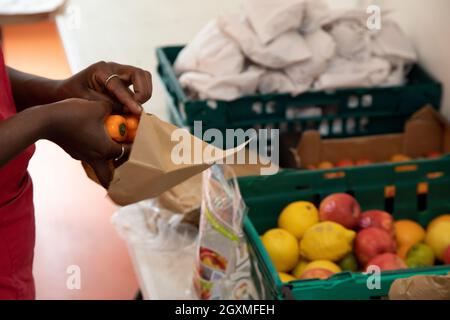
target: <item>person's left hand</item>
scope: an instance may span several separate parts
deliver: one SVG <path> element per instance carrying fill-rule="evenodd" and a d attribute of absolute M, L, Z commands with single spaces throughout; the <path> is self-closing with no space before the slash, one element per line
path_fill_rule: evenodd
<path fill-rule="evenodd" d="M 90 100 L 103 100 L 112 103 L 115 107 L 115 111 L 120 112 L 131 113 L 139 115 L 142 110 L 141 104 L 149 100 L 152 94 L 152 78 L 150 72 L 135 67 L 109 62 L 102 61 L 94 64 L 84 70 L 65 80 L 61 81 L 58 87 L 58 95 L 61 99 L 74 98 L 80 98 Z M 132 84 L 133 90 L 128 87 Z M 110 76 L 117 75 L 113 77 Z"/>

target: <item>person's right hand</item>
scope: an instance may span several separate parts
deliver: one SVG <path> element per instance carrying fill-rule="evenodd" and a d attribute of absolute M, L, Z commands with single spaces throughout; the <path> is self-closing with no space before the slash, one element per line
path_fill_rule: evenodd
<path fill-rule="evenodd" d="M 92 101 L 80 99 L 68 99 L 49 105 L 45 106 L 51 109 L 49 113 L 49 126 L 47 130 L 46 138 L 51 141 L 57 144 L 75 159 L 88 163 L 93 169 L 102 185 L 107 188 L 112 178 L 112 171 L 107 161 L 119 157 L 122 153 L 122 145 L 117 143 L 110 138 L 105 128 L 104 122 L 106 117 L 110 115 L 112 110 L 112 105 L 104 101 Z M 129 146 L 124 145 L 126 155 L 129 151 Z"/>

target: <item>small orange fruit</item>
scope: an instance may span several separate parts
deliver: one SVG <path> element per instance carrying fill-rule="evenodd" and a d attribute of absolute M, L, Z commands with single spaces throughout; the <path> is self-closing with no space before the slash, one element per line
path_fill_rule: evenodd
<path fill-rule="evenodd" d="M 330 169 L 334 168 L 334 166 L 331 162 L 327 161 L 324 161 L 320 163 L 319 162 L 318 169 Z"/>
<path fill-rule="evenodd" d="M 422 226 L 416 222 L 411 220 L 399 220 L 394 223 L 395 229 L 395 234 L 398 247 L 407 246 L 407 245 L 411 246 L 423 241 L 425 238 L 426 233 Z"/>
<path fill-rule="evenodd" d="M 403 154 L 396 154 L 392 156 L 390 160 L 392 162 L 401 162 L 410 161 L 411 159 L 410 157 Z"/>
<path fill-rule="evenodd" d="M 134 141 L 139 123 L 139 118 L 133 115 L 127 115 L 125 118 L 126 122 L 127 130 L 128 131 L 127 142 L 131 143 Z"/>
<path fill-rule="evenodd" d="M 123 116 L 117 115 L 111 115 L 106 118 L 105 122 L 105 126 L 107 131 L 111 138 L 117 142 L 122 142 L 126 141 L 127 137 L 127 127 L 126 120 Z"/>
<path fill-rule="evenodd" d="M 413 246 L 412 245 L 406 244 L 398 247 L 397 251 L 397 255 L 404 260 L 406 260 L 409 249 Z"/>

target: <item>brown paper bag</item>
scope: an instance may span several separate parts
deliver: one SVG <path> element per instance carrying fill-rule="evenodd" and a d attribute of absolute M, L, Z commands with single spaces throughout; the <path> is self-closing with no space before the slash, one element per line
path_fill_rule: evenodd
<path fill-rule="evenodd" d="M 113 179 L 108 189 L 108 194 L 113 201 L 121 206 L 156 197 L 175 186 L 205 170 L 215 163 L 233 155 L 246 147 L 248 142 L 230 150 L 222 150 L 204 142 L 186 131 L 164 121 L 151 114 L 142 114 L 136 137 L 128 161 L 115 169 Z M 98 182 L 92 170 L 84 165 L 85 170 L 91 179 Z M 190 146 L 190 148 L 180 148 L 180 141 L 185 146 Z M 172 134 L 177 130 L 175 136 Z"/>
<path fill-rule="evenodd" d="M 392 300 L 450 300 L 450 275 L 445 276 L 415 276 L 408 278 L 399 279 L 395 280 L 391 286 L 389 293 L 389 299 Z"/>

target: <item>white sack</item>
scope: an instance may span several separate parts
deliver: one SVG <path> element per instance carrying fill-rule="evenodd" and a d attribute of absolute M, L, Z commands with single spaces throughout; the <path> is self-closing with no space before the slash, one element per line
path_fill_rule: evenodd
<path fill-rule="evenodd" d="M 305 8 L 305 0 L 244 0 L 243 5 L 244 11 L 257 35 L 262 44 L 266 44 L 287 31 L 297 29 L 301 26 Z"/>
<path fill-rule="evenodd" d="M 218 27 L 216 18 L 206 25 L 184 49 L 180 53 L 175 61 L 174 68 L 177 75 L 187 72 L 200 72 L 219 76 L 237 74 L 243 70 L 244 64 L 244 57 L 240 50 L 239 46 L 232 40 L 223 34 Z"/>
<path fill-rule="evenodd" d="M 349 60 L 341 58 L 335 58 L 330 63 L 327 71 L 320 76 L 314 85 L 315 89 L 322 90 L 345 88 L 370 87 L 380 85 L 386 80 L 390 73 L 391 67 L 388 61 L 378 58 L 372 58 L 367 61 L 362 62 L 353 60 Z"/>
<path fill-rule="evenodd" d="M 328 4 L 325 0 L 306 0 L 305 7 L 305 11 L 304 16 L 300 30 L 303 33 L 308 33 L 313 32 L 320 28 L 324 20 L 328 15 L 330 11 Z"/>
<path fill-rule="evenodd" d="M 321 29 L 318 30 L 305 36 L 305 40 L 312 54 L 311 58 L 303 62 L 292 65 L 286 68 L 285 72 L 295 84 L 299 85 L 301 84 L 309 86 L 317 77 L 327 69 L 328 61 L 335 55 L 336 45 L 333 39 L 325 32 Z"/>
<path fill-rule="evenodd" d="M 310 83 L 298 84 L 294 83 L 284 72 L 267 70 L 261 77 L 259 84 L 258 91 L 263 94 L 276 93 L 289 93 L 294 96 L 298 95 L 309 90 L 311 86 L 312 80 Z"/>
<path fill-rule="evenodd" d="M 311 53 L 307 46 L 305 41 L 301 35 L 296 31 L 289 31 L 281 35 L 266 45 L 260 41 L 245 18 L 237 16 L 221 16 L 218 23 L 222 31 L 237 42 L 244 53 L 249 59 L 256 63 L 269 68 L 279 69 L 298 62 L 303 61 L 311 57 Z"/>
<path fill-rule="evenodd" d="M 204 73 L 188 72 L 183 74 L 179 79 L 182 87 L 188 91 L 196 93 L 199 99 L 203 100 L 208 99 L 228 101 L 234 100 L 242 96 L 247 95 L 255 94 L 257 89 L 260 77 L 264 73 L 262 69 L 252 67 L 237 75 L 212 76 Z"/>

